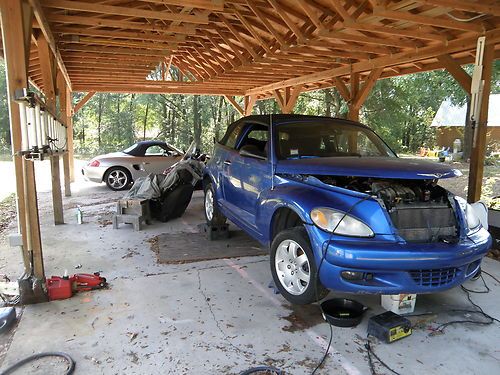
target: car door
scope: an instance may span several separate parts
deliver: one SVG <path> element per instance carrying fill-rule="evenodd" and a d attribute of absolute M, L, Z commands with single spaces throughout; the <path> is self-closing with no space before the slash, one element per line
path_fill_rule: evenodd
<path fill-rule="evenodd" d="M 224 169 L 225 173 L 224 188 L 224 196 L 226 204 L 231 211 L 236 212 L 240 221 L 244 226 L 260 235 L 257 230 L 256 221 L 256 217 L 259 195 L 265 190 L 271 188 L 271 164 L 266 156 L 261 157 L 267 153 L 267 143 L 269 136 L 268 128 L 267 124 L 251 122 L 245 122 L 240 137 L 239 136 L 234 150 L 225 161 Z M 263 153 L 258 158 L 253 156 L 241 156 L 240 151 L 243 147 L 249 145 Z"/>
<path fill-rule="evenodd" d="M 181 159 L 181 157 L 178 153 L 171 149 L 167 145 L 159 144 L 154 144 L 146 148 L 144 156 L 142 158 L 142 166 L 146 174 L 159 174 L 163 173 L 166 169 Z"/>

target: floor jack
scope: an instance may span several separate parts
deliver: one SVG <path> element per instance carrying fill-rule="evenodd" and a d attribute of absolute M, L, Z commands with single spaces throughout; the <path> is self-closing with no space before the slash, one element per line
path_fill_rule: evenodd
<path fill-rule="evenodd" d="M 100 276 L 100 272 L 96 272 L 93 274 L 80 273 L 69 276 L 66 275 L 62 277 L 57 276 L 53 276 L 46 281 L 47 288 L 49 299 L 50 300 L 66 299 L 72 297 L 73 294 L 78 292 L 106 288 L 108 284 L 107 283 L 106 278 Z"/>

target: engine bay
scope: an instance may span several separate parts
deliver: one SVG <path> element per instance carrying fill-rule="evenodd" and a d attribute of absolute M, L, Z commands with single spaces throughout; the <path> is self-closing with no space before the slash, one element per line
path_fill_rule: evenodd
<path fill-rule="evenodd" d="M 455 212 L 451 202 L 450 192 L 438 185 L 438 180 L 408 180 L 380 179 L 361 177 L 327 176 L 313 176 L 326 184 L 376 196 L 380 203 L 387 211 L 399 235 L 408 242 L 421 242 L 425 243 L 436 242 L 455 242 L 458 238 L 458 227 Z"/>

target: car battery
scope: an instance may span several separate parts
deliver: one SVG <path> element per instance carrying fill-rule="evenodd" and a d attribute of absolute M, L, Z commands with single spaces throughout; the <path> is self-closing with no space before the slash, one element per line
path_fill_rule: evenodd
<path fill-rule="evenodd" d="M 70 298 L 73 294 L 72 289 L 72 281 L 67 277 L 63 277 L 53 276 L 46 281 L 49 300 L 57 300 Z"/>
<path fill-rule="evenodd" d="M 368 334 L 386 343 L 391 343 L 408 336 L 412 334 L 411 322 L 407 319 L 388 310 L 387 312 L 371 317 L 368 323 Z"/>

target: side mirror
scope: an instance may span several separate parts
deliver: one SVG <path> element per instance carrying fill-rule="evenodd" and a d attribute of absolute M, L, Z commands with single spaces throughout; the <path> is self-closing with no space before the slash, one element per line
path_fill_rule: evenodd
<path fill-rule="evenodd" d="M 244 157 L 249 157 L 261 160 L 266 160 L 266 156 L 264 151 L 259 150 L 256 146 L 252 145 L 244 145 L 240 150 L 239 154 Z"/>

